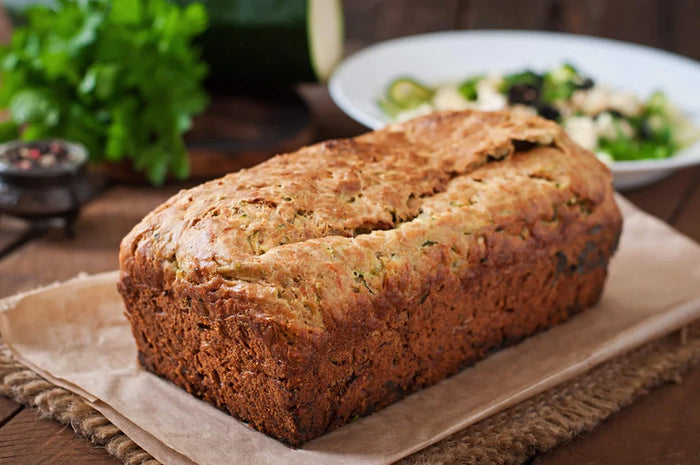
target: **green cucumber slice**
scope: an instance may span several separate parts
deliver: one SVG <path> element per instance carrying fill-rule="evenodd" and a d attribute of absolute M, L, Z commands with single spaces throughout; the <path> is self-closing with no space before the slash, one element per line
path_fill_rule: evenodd
<path fill-rule="evenodd" d="M 390 83 L 387 92 L 387 99 L 393 103 L 403 108 L 412 108 L 428 101 L 432 98 L 434 91 L 412 79 L 408 78 L 398 78 Z"/>
<path fill-rule="evenodd" d="M 379 107 L 384 113 L 393 118 L 395 118 L 400 112 L 404 110 L 404 108 L 391 101 L 387 99 L 378 99 L 377 103 Z"/>

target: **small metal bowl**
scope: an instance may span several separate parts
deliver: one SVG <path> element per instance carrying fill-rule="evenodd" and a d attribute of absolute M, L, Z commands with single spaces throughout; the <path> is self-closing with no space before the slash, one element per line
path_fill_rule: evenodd
<path fill-rule="evenodd" d="M 42 223 L 55 218 L 63 219 L 69 236 L 73 233 L 72 225 L 79 213 L 81 205 L 89 198 L 90 188 L 86 173 L 88 154 L 83 145 L 56 139 L 42 142 L 56 142 L 62 144 L 68 151 L 70 158 L 49 167 L 34 167 L 27 169 L 22 169 L 9 162 L 2 159 L 2 154 L 22 146 L 31 146 L 34 142 L 16 141 L 0 144 L 0 212 L 12 216 L 38 223 Z"/>

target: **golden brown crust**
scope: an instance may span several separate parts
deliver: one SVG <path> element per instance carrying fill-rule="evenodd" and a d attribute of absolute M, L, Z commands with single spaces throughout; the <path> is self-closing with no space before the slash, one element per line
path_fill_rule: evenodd
<path fill-rule="evenodd" d="M 506 113 L 449 112 L 435 114 L 350 139 L 322 143 L 182 192 L 148 215 L 121 243 L 121 288 L 144 366 L 278 438 L 296 445 L 433 383 L 495 349 L 557 323 L 596 302 L 602 289 L 607 262 L 617 243 L 621 225 L 607 168 L 573 143 L 554 122 Z"/>

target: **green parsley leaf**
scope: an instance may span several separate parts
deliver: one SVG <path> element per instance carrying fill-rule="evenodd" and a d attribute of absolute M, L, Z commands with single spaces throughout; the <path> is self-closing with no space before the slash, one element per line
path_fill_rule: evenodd
<path fill-rule="evenodd" d="M 195 37 L 207 28 L 207 14 L 203 5 L 195 2 L 183 8 L 167 0 L 57 0 L 52 7 L 39 5 L 28 8 L 26 25 L 15 30 L 10 45 L 0 48 L 0 70 L 3 84 L 0 88 L 0 107 L 9 109 L 12 123 L 0 131 L 0 138 L 6 140 L 17 136 L 29 140 L 46 137 L 61 137 L 86 144 L 93 162 L 130 160 L 135 169 L 144 172 L 150 181 L 156 184 L 162 183 L 169 172 L 180 178 L 188 176 L 189 166 L 182 135 L 190 128 L 192 116 L 204 110 L 209 101 L 202 85 L 207 69 L 193 43 Z"/>

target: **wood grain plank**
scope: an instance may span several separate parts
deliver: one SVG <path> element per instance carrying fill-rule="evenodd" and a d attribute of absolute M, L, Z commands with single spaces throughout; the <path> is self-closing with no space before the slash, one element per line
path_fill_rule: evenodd
<path fill-rule="evenodd" d="M 22 220 L 11 217 L 6 215 L 0 214 L 0 258 L 8 251 L 14 248 L 27 240 L 31 235 L 31 228 L 30 224 Z"/>
<path fill-rule="evenodd" d="M 179 190 L 180 186 L 170 186 L 159 189 L 147 187 L 127 187 L 123 186 L 112 189 L 86 206 L 76 224 L 76 237 L 71 239 L 66 237 L 62 230 L 54 230 L 22 247 L 0 261 L 0 298 L 21 291 L 26 291 L 39 285 L 70 278 L 81 272 L 93 273 L 117 269 L 118 247 L 123 236 L 148 212 Z"/>
<path fill-rule="evenodd" d="M 77 437 L 71 428 L 49 420 L 41 419 L 34 409 L 24 409 L 8 422 L 0 431 L 0 464 L 26 465 L 45 464 L 105 465 L 110 464 L 120 464 L 118 460 L 108 455 L 104 449 L 96 446 L 84 439 Z"/>
<path fill-rule="evenodd" d="M 313 115 L 316 140 L 322 140 L 352 137 L 360 134 L 369 130 L 364 126 L 357 122 L 341 111 L 331 98 L 327 87 L 314 84 L 303 84 L 298 87 L 299 92 L 309 105 Z"/>
<path fill-rule="evenodd" d="M 531 0 L 527 1 L 515 0 L 503 0 L 499 1 L 485 0 L 461 0 L 458 13 L 455 22 L 457 29 L 479 29 L 483 28 L 512 29 L 551 29 L 553 25 L 553 18 L 557 13 L 557 4 L 550 0 Z"/>
<path fill-rule="evenodd" d="M 696 365 L 684 376 L 681 384 L 668 384 L 658 388 L 624 409 L 589 433 L 575 438 L 570 442 L 537 457 L 530 463 L 534 465 L 552 465 L 575 464 L 584 465 L 605 464 L 628 465 L 695 465 L 700 463 L 700 441 L 698 441 L 698 418 L 700 418 L 700 403 L 697 396 L 700 391 L 700 366 Z"/>
<path fill-rule="evenodd" d="M 438 0 L 434 1 L 414 0 L 347 0 L 343 1 L 346 25 L 346 35 L 348 42 L 361 45 L 366 45 L 379 41 L 401 36 L 449 29 L 453 29 L 455 16 L 457 9 L 457 0 Z"/>
<path fill-rule="evenodd" d="M 695 170 L 695 175 L 692 181 L 691 189 L 688 193 L 688 195 L 677 214 L 673 225 L 680 231 L 700 243 L 700 167 Z"/>
<path fill-rule="evenodd" d="M 682 200 L 686 192 L 690 187 L 694 179 L 700 172 L 700 167 L 681 169 L 669 177 L 653 184 L 629 191 L 623 192 L 624 196 L 640 208 L 645 211 L 667 222 L 670 221 L 675 209 Z"/>
<path fill-rule="evenodd" d="M 533 0 L 526 2 L 519 0 L 444 0 L 427 2 L 418 0 L 403 1 L 395 0 L 344 0 L 348 49 L 352 51 L 380 40 L 414 34 L 451 29 L 500 28 L 521 29 L 557 30 L 605 37 L 634 42 L 668 49 L 700 60 L 700 43 L 697 26 L 700 16 L 700 2 L 693 0 Z"/>
<path fill-rule="evenodd" d="M 0 428 L 4 425 L 21 410 L 23 406 L 13 401 L 8 398 L 0 396 Z"/>
<path fill-rule="evenodd" d="M 668 30 L 663 32 L 668 36 L 669 49 L 700 61 L 700 34 L 698 26 L 700 23 L 700 2 L 697 0 L 658 0 L 663 3 L 662 9 L 668 17 L 663 25 Z"/>
<path fill-rule="evenodd" d="M 556 29 L 573 33 L 595 35 L 660 47 L 668 46 L 664 35 L 665 29 L 664 22 L 666 17 L 664 13 L 665 6 L 656 0 L 590 0 L 586 1 L 572 0 L 559 0 L 560 10 L 560 21 Z"/>

